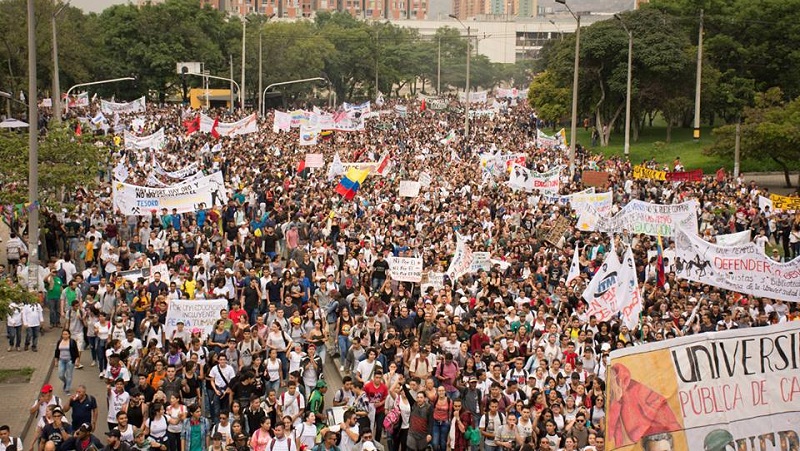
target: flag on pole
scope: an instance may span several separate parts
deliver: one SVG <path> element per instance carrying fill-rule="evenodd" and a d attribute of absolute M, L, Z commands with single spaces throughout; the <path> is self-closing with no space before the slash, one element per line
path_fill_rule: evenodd
<path fill-rule="evenodd" d="M 580 275 L 579 252 L 577 243 L 574 251 L 573 258 L 569 270 L 566 281 L 566 285 L 569 285 L 572 280 L 576 279 Z"/>
<path fill-rule="evenodd" d="M 331 181 L 337 176 L 345 173 L 345 170 L 341 160 L 338 151 L 334 156 L 333 160 L 330 165 L 328 169 L 327 175 L 328 181 Z"/>
<path fill-rule="evenodd" d="M 561 128 L 558 133 L 561 138 L 562 141 L 565 146 L 569 146 L 569 145 L 566 134 L 565 128 Z"/>
<path fill-rule="evenodd" d="M 350 167 L 347 171 L 337 187 L 336 192 L 344 197 L 345 200 L 352 200 L 360 186 L 362 185 L 369 173 L 369 169 L 358 169 L 354 167 Z"/>
<path fill-rule="evenodd" d="M 219 123 L 219 119 L 220 118 L 216 117 L 213 124 L 211 129 L 211 133 L 213 137 L 219 139 L 220 135 L 217 129 Z"/>
<path fill-rule="evenodd" d="M 376 173 L 384 177 L 388 171 L 389 165 L 391 161 L 389 152 L 388 151 L 382 156 L 376 171 Z"/>
<path fill-rule="evenodd" d="M 183 124 L 186 129 L 186 134 L 189 135 L 193 134 L 195 132 L 200 130 L 200 116 L 196 115 L 195 117 L 189 120 L 183 122 Z"/>
<path fill-rule="evenodd" d="M 76 136 L 82 136 L 82 129 L 81 124 L 79 121 L 76 126 L 75 133 Z"/>
<path fill-rule="evenodd" d="M 657 273 L 657 287 L 663 288 L 666 282 L 666 278 L 663 257 L 663 245 L 661 235 L 657 235 L 657 268 L 656 266 Z"/>
<path fill-rule="evenodd" d="M 441 144 L 446 145 L 450 144 L 455 138 L 455 132 L 456 131 L 452 130 L 440 141 Z"/>

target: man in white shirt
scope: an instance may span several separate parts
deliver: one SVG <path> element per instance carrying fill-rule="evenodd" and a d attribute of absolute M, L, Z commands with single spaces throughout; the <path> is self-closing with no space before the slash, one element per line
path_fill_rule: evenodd
<path fill-rule="evenodd" d="M 40 333 L 40 327 L 43 320 L 43 311 L 42 306 L 38 303 L 33 303 L 29 304 L 25 304 L 22 310 L 22 323 L 26 330 L 25 346 L 24 348 L 26 352 L 31 345 L 34 352 L 38 352 L 38 340 Z"/>
<path fill-rule="evenodd" d="M 235 371 L 233 367 L 228 364 L 226 354 L 220 354 L 218 358 L 218 364 L 210 370 L 209 375 L 211 380 L 212 390 L 209 394 L 211 397 L 211 411 L 212 419 L 216 424 L 219 420 L 219 414 L 220 410 L 227 410 L 229 397 L 227 395 L 228 385 L 235 375 Z"/>
<path fill-rule="evenodd" d="M 293 440 L 289 439 L 285 434 L 283 423 L 278 422 L 273 428 L 274 437 L 266 444 L 266 449 L 270 451 L 297 451 L 297 445 L 292 443 Z"/>
<path fill-rule="evenodd" d="M 278 415 L 282 418 L 286 416 L 290 416 L 293 423 L 297 423 L 300 419 L 305 408 L 305 399 L 302 393 L 297 388 L 297 382 L 291 379 L 288 383 L 288 390 L 281 395 L 278 399 L 277 408 L 278 406 Z"/>
<path fill-rule="evenodd" d="M 347 410 L 344 415 L 344 421 L 338 425 L 337 425 L 341 434 L 341 438 L 339 446 L 341 451 L 352 451 L 359 440 L 359 427 L 356 418 L 355 412 L 351 410 Z"/>
<path fill-rule="evenodd" d="M 354 373 L 356 379 L 364 383 L 365 383 L 371 380 L 374 372 L 377 368 L 382 368 L 381 363 L 376 360 L 377 352 L 371 348 L 367 350 L 367 358 L 359 362 Z"/>

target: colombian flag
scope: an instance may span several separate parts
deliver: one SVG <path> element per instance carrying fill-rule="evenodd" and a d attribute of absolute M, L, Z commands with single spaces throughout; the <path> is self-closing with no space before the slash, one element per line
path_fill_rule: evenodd
<path fill-rule="evenodd" d="M 663 245 L 661 235 L 657 235 L 657 261 L 656 265 L 657 275 L 657 287 L 663 288 L 666 282 L 666 278 L 663 257 Z"/>
<path fill-rule="evenodd" d="M 350 167 L 347 171 L 337 187 L 336 192 L 344 197 L 345 200 L 351 200 L 355 197 L 356 192 L 363 183 L 370 171 L 367 169 L 358 169 L 354 167 Z"/>

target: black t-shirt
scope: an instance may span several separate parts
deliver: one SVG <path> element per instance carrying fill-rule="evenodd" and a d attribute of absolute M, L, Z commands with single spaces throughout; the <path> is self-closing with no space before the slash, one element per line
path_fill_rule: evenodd
<path fill-rule="evenodd" d="M 386 272 L 389 268 L 388 262 L 384 259 L 377 259 L 373 264 L 374 269 L 372 275 L 372 279 L 386 279 Z"/>
<path fill-rule="evenodd" d="M 246 286 L 243 291 L 244 301 L 243 307 L 248 313 L 251 312 L 257 308 L 260 300 L 259 298 L 258 291 L 250 286 Z"/>
<path fill-rule="evenodd" d="M 57 429 L 54 424 L 48 424 L 42 429 L 41 438 L 47 441 L 53 441 L 57 449 L 60 444 L 64 442 L 64 438 L 62 437 L 61 432 L 62 431 L 66 433 L 68 437 L 72 435 L 73 429 L 71 425 L 67 423 L 62 421 L 61 427 Z"/>
<path fill-rule="evenodd" d="M 72 424 L 78 426 L 84 423 L 88 423 L 91 424 L 92 420 L 92 411 L 98 408 L 96 400 L 93 396 L 86 395 L 84 400 L 70 400 L 69 405 L 72 411 Z"/>

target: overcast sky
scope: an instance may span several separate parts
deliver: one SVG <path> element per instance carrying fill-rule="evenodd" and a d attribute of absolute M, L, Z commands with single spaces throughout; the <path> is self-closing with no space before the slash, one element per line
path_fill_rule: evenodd
<path fill-rule="evenodd" d="M 100 12 L 111 5 L 127 3 L 127 0 L 71 0 L 70 5 L 83 9 L 86 12 Z"/>

